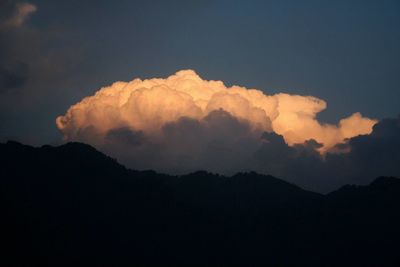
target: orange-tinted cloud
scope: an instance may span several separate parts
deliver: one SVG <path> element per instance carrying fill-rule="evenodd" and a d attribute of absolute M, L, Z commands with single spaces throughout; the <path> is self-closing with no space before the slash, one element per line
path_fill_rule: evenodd
<path fill-rule="evenodd" d="M 88 133 L 88 128 L 96 143 L 102 143 L 105 137 L 111 130 L 124 128 L 137 132 L 141 132 L 146 136 L 156 139 L 160 134 L 161 129 L 167 124 L 175 122 L 184 117 L 201 120 L 208 116 L 212 111 L 224 110 L 239 120 L 244 121 L 250 125 L 250 131 L 258 136 L 262 132 L 274 132 L 283 136 L 286 143 L 291 146 L 312 139 L 323 145 L 319 149 L 320 153 L 324 153 L 345 140 L 358 135 L 369 134 L 377 121 L 364 117 L 359 113 L 355 113 L 349 117 L 340 120 L 338 125 L 320 123 L 316 118 L 317 114 L 326 108 L 326 102 L 313 96 L 306 96 L 283 94 L 267 95 L 261 91 L 238 86 L 226 87 L 222 81 L 208 81 L 201 78 L 192 70 L 183 70 L 165 79 L 157 78 L 144 80 L 136 79 L 129 82 L 116 82 L 110 86 L 102 88 L 92 96 L 87 97 L 69 108 L 65 115 L 58 117 L 56 121 L 58 127 L 66 140 L 79 140 L 82 132 Z"/>

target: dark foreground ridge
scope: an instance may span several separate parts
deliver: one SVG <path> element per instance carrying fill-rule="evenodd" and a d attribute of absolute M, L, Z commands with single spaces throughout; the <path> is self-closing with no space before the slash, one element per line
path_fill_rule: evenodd
<path fill-rule="evenodd" d="M 131 171 L 88 145 L 77 143 L 70 143 L 57 147 L 46 146 L 36 148 L 13 142 L 0 145 L 0 200 L 1 216 L 0 240 L 2 247 L 0 265 L 76 265 L 80 264 L 148 266 L 153 265 L 168 266 L 231 266 L 400 266 L 399 240 L 400 234 L 400 179 L 382 176 L 367 186 L 357 186 L 349 185 L 327 195 L 310 192 L 276 178 L 252 173 L 240 173 L 232 177 L 226 177 L 205 172 L 198 172 L 178 177 L 159 174 L 152 171 Z"/>

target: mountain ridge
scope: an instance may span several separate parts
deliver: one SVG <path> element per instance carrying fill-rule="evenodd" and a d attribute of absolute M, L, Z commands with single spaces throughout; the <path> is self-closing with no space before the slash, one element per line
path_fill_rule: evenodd
<path fill-rule="evenodd" d="M 36 148 L 15 142 L 0 145 L 1 202 L 0 206 L 4 218 L 1 223 L 2 244 L 8 247 L 0 261 L 5 265 L 58 265 L 83 264 L 106 265 L 196 265 L 230 266 L 234 265 L 317 266 L 397 266 L 400 260 L 396 252 L 396 244 L 399 239 L 400 180 L 392 177 L 379 177 L 370 184 L 364 186 L 346 185 L 326 195 L 312 192 L 274 177 L 253 172 L 239 173 L 230 177 L 201 171 L 179 176 L 166 175 L 151 171 L 139 171 L 127 169 L 112 158 L 85 144 L 71 143 L 56 147 L 46 145 Z"/>

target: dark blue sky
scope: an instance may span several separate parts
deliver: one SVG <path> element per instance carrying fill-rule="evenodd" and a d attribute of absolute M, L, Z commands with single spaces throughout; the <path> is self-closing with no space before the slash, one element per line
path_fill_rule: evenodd
<path fill-rule="evenodd" d="M 393 117 L 399 113 L 400 93 L 400 1 L 394 1 L 70 1 L 50 1 L 30 0 L 38 9 L 20 28 L 0 34 L 0 55 L 6 58 L 1 68 L 9 71 L 21 72 L 26 76 L 22 84 L 8 89 L 4 81 L 0 94 L 1 116 L 0 139 L 12 138 L 34 143 L 55 142 L 61 138 L 54 124 L 55 117 L 64 113 L 69 106 L 84 97 L 117 80 L 130 80 L 134 78 L 166 77 L 181 69 L 195 69 L 203 78 L 221 80 L 229 85 L 236 84 L 259 89 L 269 94 L 282 92 L 316 96 L 327 101 L 328 109 L 319 115 L 322 120 L 332 122 L 358 111 L 367 116 L 375 118 Z M 8 1 L 8 9 L 12 11 L 13 1 Z M 8 16 L 7 12 L 2 12 L 3 20 Z"/>

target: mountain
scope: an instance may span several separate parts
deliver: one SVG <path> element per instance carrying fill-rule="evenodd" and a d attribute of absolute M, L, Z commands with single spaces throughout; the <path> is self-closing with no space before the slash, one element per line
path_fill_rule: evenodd
<path fill-rule="evenodd" d="M 330 194 L 324 195 L 304 190 L 297 186 L 274 177 L 253 173 L 241 173 L 228 177 L 201 171 L 181 176 L 171 176 L 149 171 L 131 171 L 87 144 L 69 143 L 58 147 L 46 146 L 36 148 L 15 142 L 0 144 L 0 205 L 2 217 L 0 233 L 3 250 L 0 259 L 1 266 L 18 265 L 141 265 L 259 266 L 400 266 L 399 254 L 397 250 L 400 233 L 400 179 L 382 176 L 367 186 L 347 185 Z"/>

